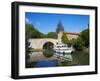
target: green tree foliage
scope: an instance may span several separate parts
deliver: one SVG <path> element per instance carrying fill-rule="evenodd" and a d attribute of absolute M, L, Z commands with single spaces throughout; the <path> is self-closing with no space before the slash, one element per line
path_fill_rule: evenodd
<path fill-rule="evenodd" d="M 76 50 L 83 50 L 84 46 L 84 44 L 83 40 L 79 37 L 76 39 L 72 39 L 71 42 L 73 46 Z"/>
<path fill-rule="evenodd" d="M 26 38 L 25 36 L 25 41 L 26 45 L 25 43 L 26 53 L 25 52 L 26 56 L 26 68 L 29 62 L 28 61 L 29 57 L 30 58 L 29 54 L 31 53 L 30 48 L 31 50 L 30 44 L 28 40 L 31 38 L 40 38 L 41 37 L 41 33 L 37 30 L 36 30 L 34 26 L 30 24 L 25 24 L 25 34 Z"/>
<path fill-rule="evenodd" d="M 55 38 L 56 39 L 57 38 L 57 34 L 54 32 L 50 32 L 45 36 L 48 38 Z"/>
<path fill-rule="evenodd" d="M 84 30 L 80 33 L 79 37 L 80 35 L 80 37 L 83 41 L 85 45 L 85 47 L 89 47 L 89 28 Z"/>
<path fill-rule="evenodd" d="M 62 38 L 61 36 L 61 40 L 64 44 L 68 44 L 69 42 L 68 38 L 66 34 L 67 33 L 63 33 Z"/>
<path fill-rule="evenodd" d="M 86 30 L 83 30 L 80 34 L 77 39 L 74 39 L 70 40 L 71 45 L 73 45 L 73 47 L 77 50 L 83 50 L 84 47 L 89 47 L 89 29 L 84 29 Z"/>
<path fill-rule="evenodd" d="M 26 36 L 27 39 L 32 38 L 57 38 L 57 34 L 54 32 L 49 32 L 48 34 L 44 34 L 38 31 L 34 26 L 30 24 L 26 24 L 26 34 L 25 32 Z"/>
<path fill-rule="evenodd" d="M 46 38 L 46 34 L 40 33 L 40 37 L 42 38 Z"/>
<path fill-rule="evenodd" d="M 25 32 L 26 36 L 27 39 L 32 38 L 41 38 L 41 34 L 37 29 L 36 30 L 34 26 L 30 24 L 26 24 L 25 27 L 26 25 L 25 29 L 26 27 L 26 34 Z"/>

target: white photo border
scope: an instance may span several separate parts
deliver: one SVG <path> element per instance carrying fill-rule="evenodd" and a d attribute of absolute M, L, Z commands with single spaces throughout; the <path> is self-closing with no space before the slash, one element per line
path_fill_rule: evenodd
<path fill-rule="evenodd" d="M 19 7 L 19 74 L 20 76 L 33 75 L 37 75 L 50 74 L 69 73 L 83 72 L 94 71 L 95 71 L 95 10 L 89 9 L 91 10 L 85 9 L 65 8 L 49 7 L 33 6 L 35 5 L 31 6 L 21 5 Z M 40 13 L 49 13 L 64 14 L 74 14 L 83 15 L 87 15 L 91 16 L 89 17 L 90 23 L 89 22 L 90 28 L 89 26 L 90 30 L 90 63 L 89 65 L 81 66 L 76 66 L 62 67 L 58 67 L 42 68 L 25 68 L 25 12 L 31 12 L 35 13 L 34 12 L 38 13 L 42 12 Z"/>

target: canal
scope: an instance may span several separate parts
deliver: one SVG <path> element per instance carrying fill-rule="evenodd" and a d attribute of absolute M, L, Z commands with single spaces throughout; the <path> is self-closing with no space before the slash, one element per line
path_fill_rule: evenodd
<path fill-rule="evenodd" d="M 45 52 L 32 52 L 30 55 L 29 63 L 28 64 L 26 68 L 31 68 L 46 67 L 51 67 L 66 66 L 74 66 L 85 65 L 89 65 L 89 53 L 84 51 L 75 51 L 74 53 L 70 54 L 64 54 L 65 57 L 64 60 L 60 57 L 62 57 L 62 54 L 59 53 L 59 54 L 58 53 L 47 51 Z M 58 55 L 58 57 L 57 58 L 57 53 Z"/>

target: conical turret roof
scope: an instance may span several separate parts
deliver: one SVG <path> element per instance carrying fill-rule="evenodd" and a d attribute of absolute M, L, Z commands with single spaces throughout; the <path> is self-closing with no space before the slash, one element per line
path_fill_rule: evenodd
<path fill-rule="evenodd" d="M 64 28 L 61 22 L 59 21 L 58 25 L 57 26 L 56 33 L 58 33 L 64 31 Z"/>

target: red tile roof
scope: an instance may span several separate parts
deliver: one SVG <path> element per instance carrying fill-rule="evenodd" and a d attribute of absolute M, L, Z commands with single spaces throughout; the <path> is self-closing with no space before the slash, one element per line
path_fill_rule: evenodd
<path fill-rule="evenodd" d="M 79 35 L 79 33 L 73 32 L 66 32 L 66 34 L 77 35 Z"/>

